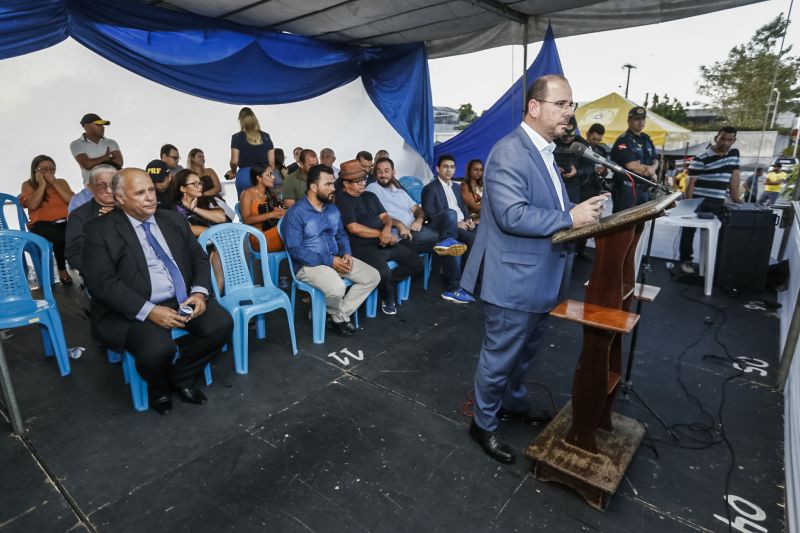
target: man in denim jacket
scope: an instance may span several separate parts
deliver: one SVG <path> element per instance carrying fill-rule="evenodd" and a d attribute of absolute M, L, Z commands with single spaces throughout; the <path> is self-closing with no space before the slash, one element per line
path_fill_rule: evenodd
<path fill-rule="evenodd" d="M 333 204 L 334 194 L 333 170 L 327 165 L 315 165 L 307 172 L 308 189 L 305 197 L 297 201 L 288 211 L 281 224 L 281 234 L 294 266 L 297 279 L 318 288 L 325 294 L 327 311 L 335 332 L 342 336 L 353 336 L 358 332 L 349 319 L 380 281 L 380 275 L 376 269 L 351 255 L 350 242 L 342 223 L 338 208 Z M 348 278 L 353 284 L 348 291 L 342 278 Z"/>

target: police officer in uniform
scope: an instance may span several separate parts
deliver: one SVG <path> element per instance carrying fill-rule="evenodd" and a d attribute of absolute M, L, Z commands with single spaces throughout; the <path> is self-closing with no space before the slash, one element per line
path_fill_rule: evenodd
<path fill-rule="evenodd" d="M 615 141 L 611 151 L 611 157 L 612 161 L 636 174 L 646 178 L 652 181 L 656 181 L 658 164 L 656 150 L 649 136 L 643 132 L 646 119 L 646 111 L 644 107 L 636 106 L 628 111 L 628 129 Z M 632 181 L 631 177 L 621 174 L 615 173 L 612 193 L 613 203 L 613 211 L 617 212 L 643 203 L 649 200 L 648 185 Z"/>

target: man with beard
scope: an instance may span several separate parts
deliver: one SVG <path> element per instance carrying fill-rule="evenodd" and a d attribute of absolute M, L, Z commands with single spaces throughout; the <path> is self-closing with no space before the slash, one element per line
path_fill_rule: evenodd
<path fill-rule="evenodd" d="M 281 233 L 287 251 L 293 262 L 297 279 L 314 286 L 325 294 L 327 312 L 336 333 L 341 336 L 354 336 L 357 331 L 350 318 L 381 280 L 380 275 L 376 269 L 351 255 L 350 243 L 338 208 L 333 204 L 334 194 L 333 170 L 328 165 L 315 165 L 308 170 L 306 179 L 308 188 L 304 197 L 300 199 L 289 209 L 282 222 Z M 350 279 L 352 285 L 348 291 L 342 278 Z"/>

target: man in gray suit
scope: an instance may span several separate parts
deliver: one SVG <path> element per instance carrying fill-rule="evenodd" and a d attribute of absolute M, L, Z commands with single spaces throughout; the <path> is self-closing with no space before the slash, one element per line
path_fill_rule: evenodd
<path fill-rule="evenodd" d="M 527 421 L 535 419 L 522 380 L 541 340 L 548 312 L 558 303 L 562 284 L 566 286 L 571 259 L 564 244 L 553 244 L 549 237 L 558 230 L 581 227 L 598 219 L 608 195 L 598 195 L 576 206 L 570 202 L 553 158 L 553 140 L 563 134 L 576 107 L 568 81 L 561 76 L 549 75 L 536 79 L 528 90 L 523 123 L 494 146 L 487 160 L 481 222 L 461 283 L 464 289 L 473 293 L 482 264 L 483 273 L 480 297 L 484 302 L 485 335 L 475 376 L 475 405 L 470 434 L 493 459 L 506 463 L 514 462 L 514 454 L 500 435 L 498 417 L 511 417 Z"/>

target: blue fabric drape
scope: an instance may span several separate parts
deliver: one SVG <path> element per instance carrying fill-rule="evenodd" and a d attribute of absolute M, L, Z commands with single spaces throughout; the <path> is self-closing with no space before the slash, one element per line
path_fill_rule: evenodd
<path fill-rule="evenodd" d="M 433 117 L 429 75 L 424 44 L 363 47 L 330 43 L 306 37 L 266 31 L 217 19 L 150 6 L 144 3 L 128 0 L 101 2 L 86 0 L 11 0 L 0 3 L 0 60 L 44 49 L 71 37 L 104 58 L 148 79 L 186 93 L 221 102 L 251 105 L 295 102 L 318 96 L 361 77 L 369 98 L 407 143 L 430 163 L 433 159 Z"/>
<path fill-rule="evenodd" d="M 523 116 L 523 103 L 522 76 L 502 97 L 465 130 L 454 137 L 434 146 L 434 163 L 431 167 L 436 174 L 435 161 L 440 155 L 447 154 L 454 156 L 456 163 L 456 176 L 464 176 L 466 166 L 470 159 L 480 159 L 485 163 L 489 153 L 494 144 L 520 124 Z M 528 88 L 536 78 L 548 74 L 564 74 L 556 46 L 552 29 L 549 25 L 539 53 L 527 72 Z"/>

